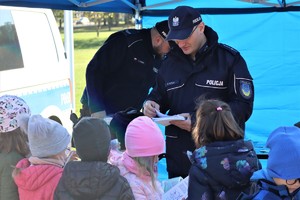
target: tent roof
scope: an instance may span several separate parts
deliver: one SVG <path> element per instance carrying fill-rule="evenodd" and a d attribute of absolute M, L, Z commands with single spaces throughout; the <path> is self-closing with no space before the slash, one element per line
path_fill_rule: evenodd
<path fill-rule="evenodd" d="M 180 5 L 189 5 L 199 9 L 202 14 L 229 14 L 252 13 L 292 11 L 300 11 L 300 1 L 290 0 L 217 0 L 148 0 L 150 1 L 142 0 L 71 0 L 0 0 L 0 5 L 13 6 L 18 6 L 40 8 L 47 8 L 65 10 L 90 11 L 108 12 L 133 13 L 137 12 L 143 16 L 167 16 L 171 10 Z"/>

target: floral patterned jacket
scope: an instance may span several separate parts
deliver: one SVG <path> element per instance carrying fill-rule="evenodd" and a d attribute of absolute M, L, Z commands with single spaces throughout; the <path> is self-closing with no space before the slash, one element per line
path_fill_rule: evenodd
<path fill-rule="evenodd" d="M 252 143 L 250 141 L 239 140 L 235 141 L 220 141 L 209 144 L 195 150 L 190 158 L 192 165 L 189 174 L 189 178 L 188 199 L 191 200 L 197 199 L 198 200 L 231 200 L 236 199 L 241 192 L 247 192 L 250 188 L 250 178 L 254 172 L 261 168 L 261 165 L 254 150 Z"/>

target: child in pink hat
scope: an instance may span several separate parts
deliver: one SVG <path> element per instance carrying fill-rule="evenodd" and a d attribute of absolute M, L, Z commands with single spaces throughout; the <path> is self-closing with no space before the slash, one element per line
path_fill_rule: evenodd
<path fill-rule="evenodd" d="M 156 164 L 158 161 L 158 156 L 164 152 L 165 146 L 164 147 L 165 142 L 161 131 L 157 125 L 150 118 L 145 116 L 141 116 L 136 118 L 130 122 L 126 130 L 125 137 L 125 147 L 126 149 L 121 158 L 113 161 L 111 160 L 113 164 L 118 166 L 122 175 L 127 179 L 130 185 L 134 195 L 135 199 L 148 199 L 155 200 L 162 199 L 163 190 L 157 178 L 157 169 Z"/>

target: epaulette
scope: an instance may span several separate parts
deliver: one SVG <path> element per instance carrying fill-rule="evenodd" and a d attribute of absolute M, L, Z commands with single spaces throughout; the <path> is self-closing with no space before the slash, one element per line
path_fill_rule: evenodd
<path fill-rule="evenodd" d="M 234 55 L 238 53 L 239 53 L 239 51 L 232 47 L 228 45 L 221 43 L 219 43 L 220 47 L 228 51 Z"/>
<path fill-rule="evenodd" d="M 128 36 L 128 35 L 135 34 L 139 32 L 139 30 L 135 29 L 127 29 L 122 31 L 123 33 L 124 34 Z"/>
<path fill-rule="evenodd" d="M 143 31 L 144 32 L 145 30 L 144 29 L 140 30 L 134 29 L 126 29 L 128 30 L 123 30 L 122 32 L 126 38 L 128 46 L 129 47 L 131 46 L 137 42 L 143 41 L 144 37 Z"/>

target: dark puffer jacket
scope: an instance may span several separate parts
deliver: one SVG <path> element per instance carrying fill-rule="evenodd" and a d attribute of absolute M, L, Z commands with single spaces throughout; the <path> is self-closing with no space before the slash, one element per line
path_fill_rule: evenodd
<path fill-rule="evenodd" d="M 205 200 L 235 200 L 243 190 L 246 194 L 250 188 L 250 178 L 254 172 L 261 168 L 261 166 L 252 145 L 251 141 L 236 140 L 238 141 L 232 141 L 214 142 L 195 150 L 192 156 L 191 160 L 193 163 L 189 175 L 188 200 L 196 200 L 200 199 Z"/>
<path fill-rule="evenodd" d="M 54 199 L 57 200 L 123 200 L 134 200 L 134 197 L 132 191 L 128 182 L 125 178 L 121 176 L 118 168 L 108 163 L 100 162 L 90 162 L 70 161 L 65 167 L 63 174 L 54 194 Z"/>

